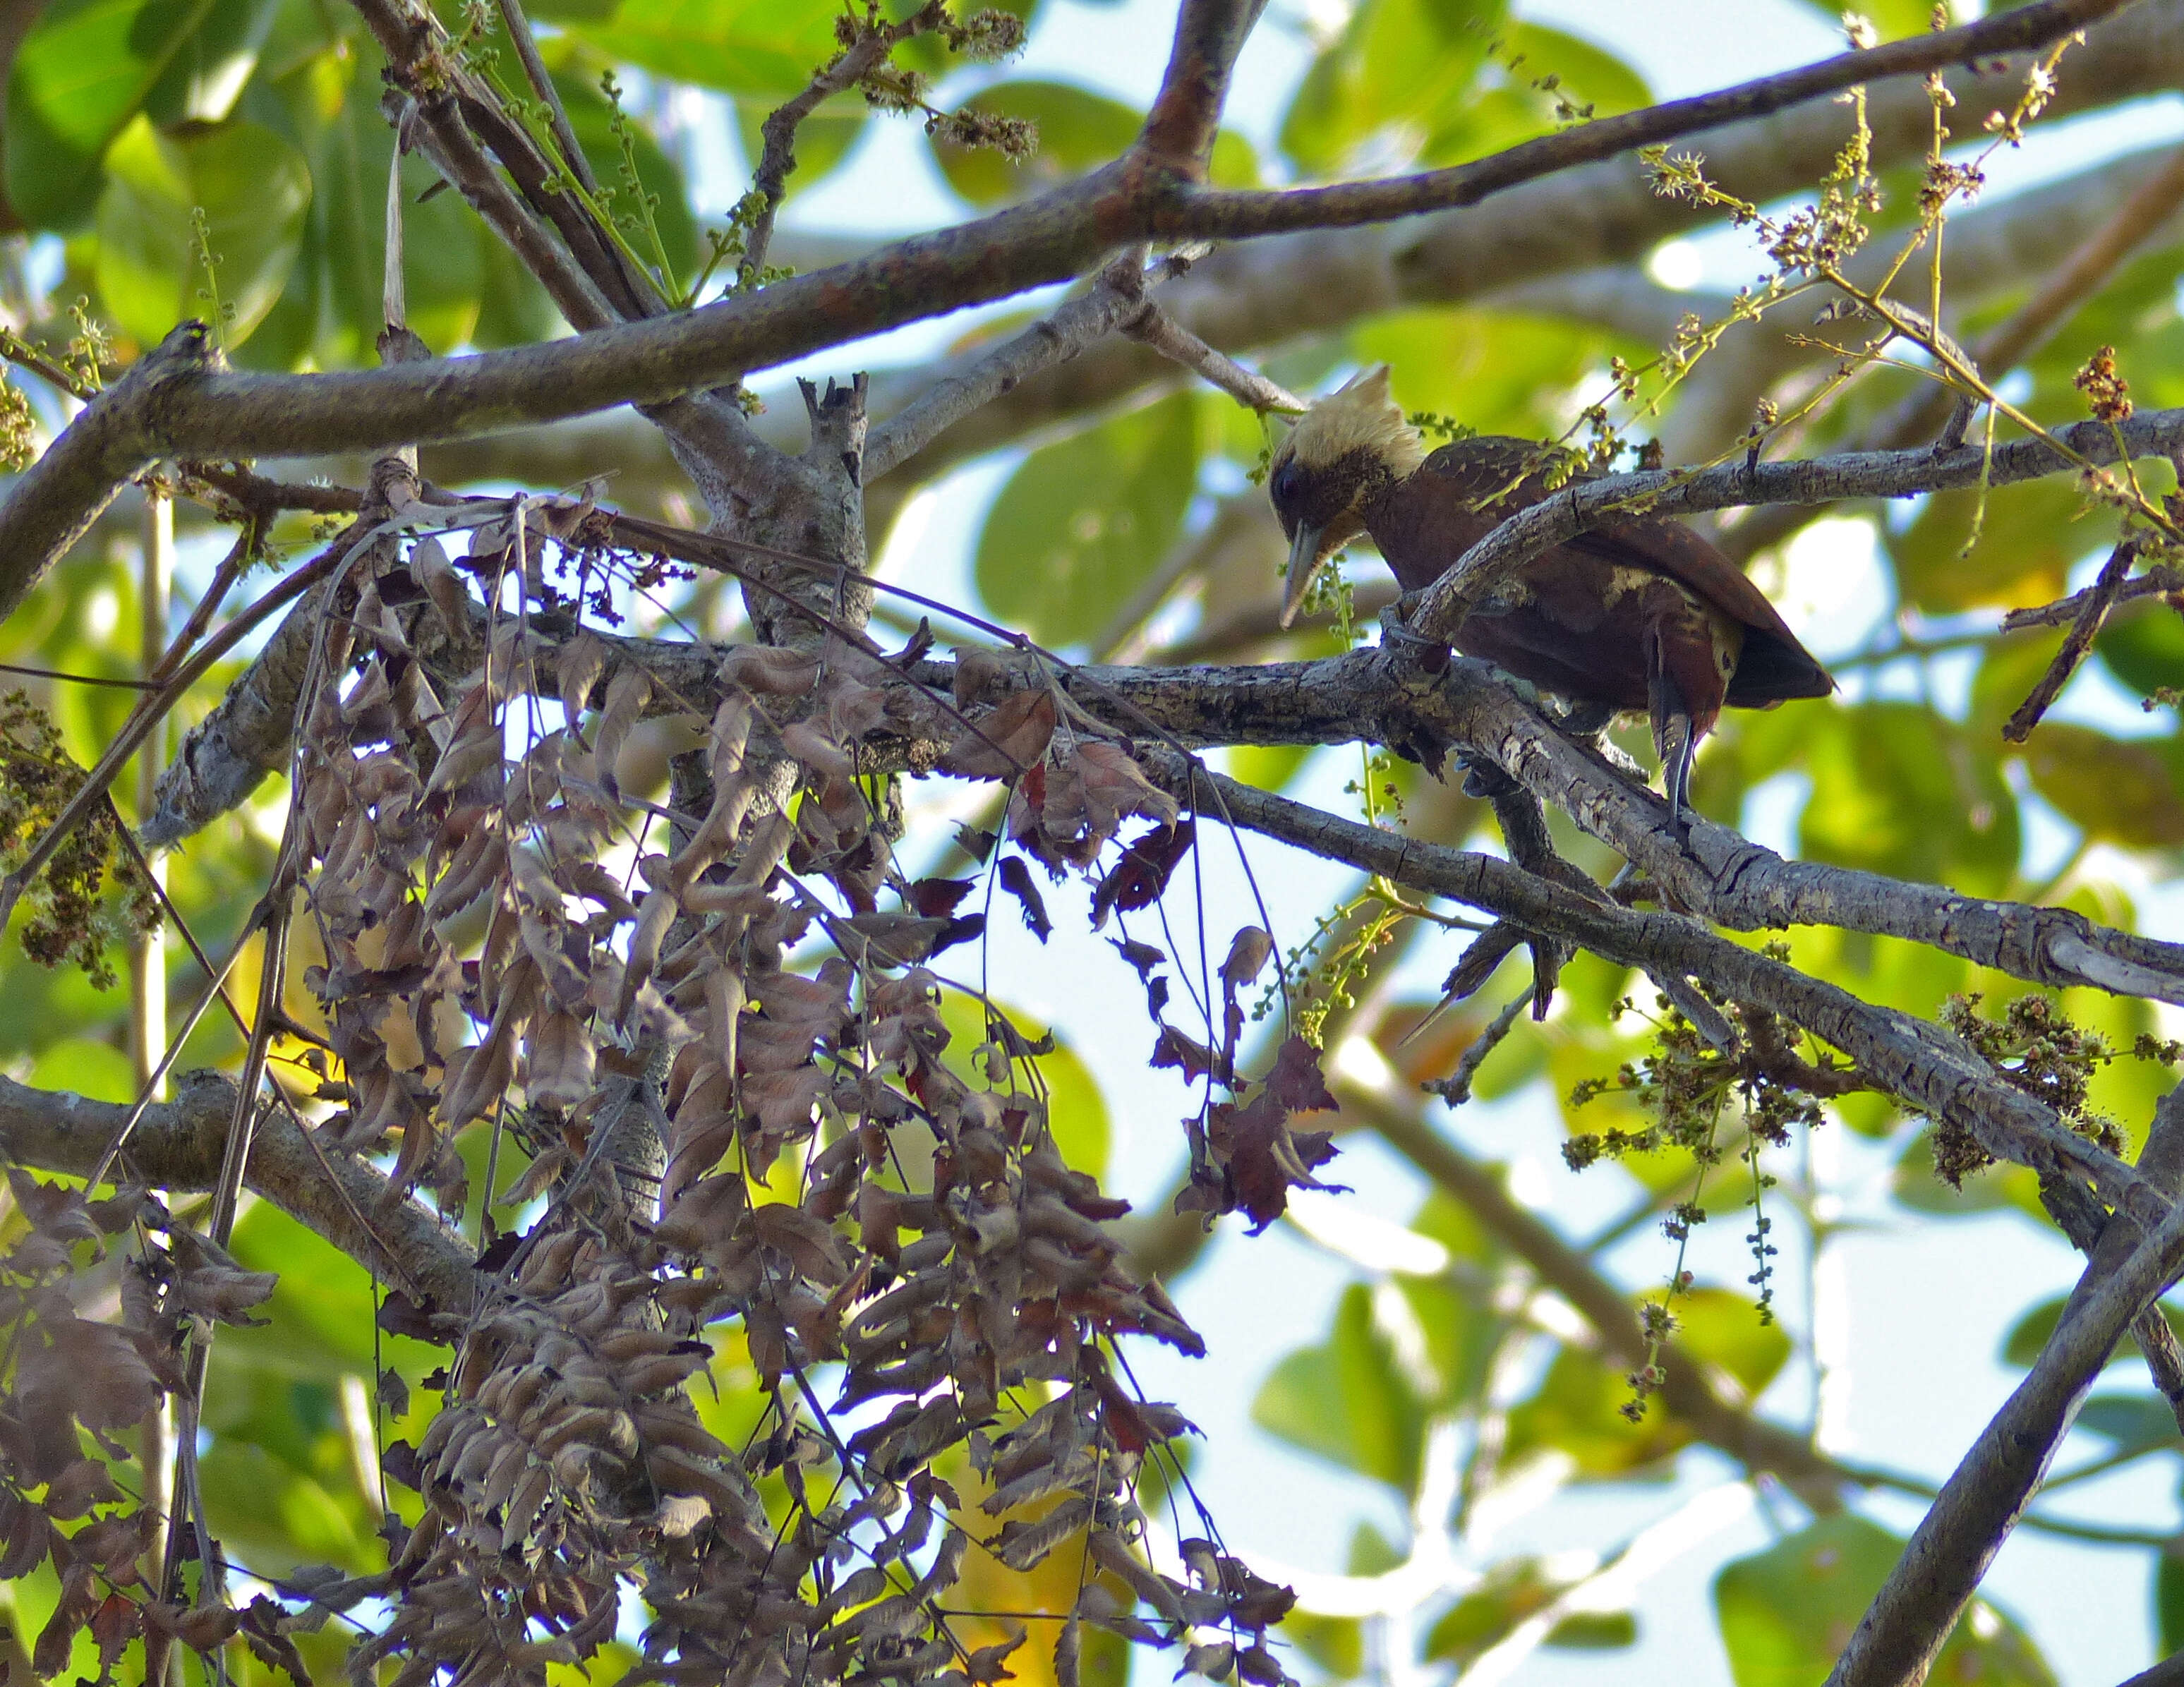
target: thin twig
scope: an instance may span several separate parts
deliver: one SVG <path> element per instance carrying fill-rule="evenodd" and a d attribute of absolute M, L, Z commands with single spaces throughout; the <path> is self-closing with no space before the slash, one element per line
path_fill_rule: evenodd
<path fill-rule="evenodd" d="M 871 431 L 863 455 L 867 482 L 888 474 L 918 452 L 947 428 L 1037 372 L 1067 359 L 1120 325 L 1137 306 L 1138 289 L 1134 280 L 1126 281 L 1120 263 L 1109 264 L 1088 293 L 1058 306 L 1053 314 L 993 348 L 971 367 L 930 385 L 915 400 Z M 1136 264 L 1128 265 L 1134 278 Z"/>
<path fill-rule="evenodd" d="M 2033 688 L 2002 727 L 2003 741 L 2020 744 L 2026 740 L 2090 649 L 2135 562 L 2140 545 L 2137 536 L 2131 533 L 2114 548 L 2093 585 L 2081 595 L 2084 600 L 2061 646 Z"/>
<path fill-rule="evenodd" d="M 1236 362 L 1179 325 L 1149 298 L 1136 313 L 1120 326 L 1122 333 L 1194 371 L 1246 407 L 1262 414 L 1271 410 L 1301 414 L 1307 406 L 1306 402 L 1280 385 Z"/>
<path fill-rule="evenodd" d="M 584 152 L 575 136 L 562 101 L 539 52 L 520 0 L 498 0 L 499 12 L 532 90 L 545 108 L 551 131 L 564 162 L 586 191 L 597 198 L 601 188 Z"/>
<path fill-rule="evenodd" d="M 1446 1077 L 1425 1082 L 1420 1088 L 1440 1098 L 1452 1107 L 1471 1100 L 1472 1085 L 1485 1060 L 1505 1038 L 1533 998 L 1529 988 L 1512 998 L 1487 1025 L 1468 1044 L 1452 1072 Z"/>
<path fill-rule="evenodd" d="M 2011 610 L 2003 616 L 1999 631 L 2008 633 L 2038 627 L 2074 623 L 2093 598 L 2098 588 L 2091 587 L 2045 605 Z M 2110 607 L 2147 596 L 2184 593 L 2184 571 L 2167 564 L 2157 564 L 2141 574 L 2121 582 L 2109 596 Z"/>
<path fill-rule="evenodd" d="M 738 268 L 737 286 L 738 292 L 754 287 L 763 270 L 779 208 L 785 199 L 788 179 L 796 167 L 794 141 L 799 126 L 827 98 L 850 87 L 885 59 L 899 42 L 931 24 L 924 8 L 900 23 L 861 31 L 855 41 L 814 75 L 806 86 L 770 114 L 761 123 L 762 149 L 752 187 L 761 201 Z"/>
<path fill-rule="evenodd" d="M 24 888 L 101 800 L 128 760 L 193 684 L 256 626 L 332 572 L 344 553 L 331 550 L 293 574 L 227 623 L 172 675 L 158 674 L 161 686 L 139 705 L 65 807 L 0 885 L 0 926 L 4 926 Z"/>

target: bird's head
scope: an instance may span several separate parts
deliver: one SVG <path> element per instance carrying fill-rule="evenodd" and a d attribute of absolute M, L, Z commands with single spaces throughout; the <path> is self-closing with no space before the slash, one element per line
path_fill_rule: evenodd
<path fill-rule="evenodd" d="M 1414 472 L 1426 458 L 1424 444 L 1390 395 L 1389 366 L 1383 365 L 1368 370 L 1311 407 L 1272 455 L 1268 483 L 1273 505 L 1291 545 L 1280 624 L 1290 626 L 1322 562 L 1364 529 L 1363 508 L 1375 495 Z"/>

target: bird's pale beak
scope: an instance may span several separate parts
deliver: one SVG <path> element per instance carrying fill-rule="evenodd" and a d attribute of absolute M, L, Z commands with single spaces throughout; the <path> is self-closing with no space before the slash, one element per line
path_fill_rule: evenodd
<path fill-rule="evenodd" d="M 1285 630 L 1293 624 L 1320 565 L 1323 528 L 1300 523 L 1294 536 L 1285 577 L 1284 599 L 1279 624 Z"/>

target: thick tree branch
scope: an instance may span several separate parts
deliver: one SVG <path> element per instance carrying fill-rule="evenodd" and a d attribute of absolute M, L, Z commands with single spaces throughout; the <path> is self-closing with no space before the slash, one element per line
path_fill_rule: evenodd
<path fill-rule="evenodd" d="M 81 417 L 49 453 L 75 464 L 70 477 L 25 476 L 0 509 L 0 544 L 18 577 L 35 581 L 59 554 L 52 545 L 102 507 L 120 480 L 157 456 L 236 457 L 371 449 L 456 438 L 635 402 L 662 403 L 863 335 L 1070 278 L 1098 256 L 1136 239 L 1184 240 L 1373 222 L 1473 202 L 1532 180 L 1874 81 L 2045 42 L 2118 9 L 2124 0 L 2042 0 L 1953 31 L 1900 42 L 1710 95 L 1568 130 L 1453 170 L 1334 188 L 1236 193 L 1195 190 L 1140 154 L 1023 205 L 693 312 L 599 329 L 550 344 L 370 370 L 295 376 L 209 372 L 166 383 L 156 404 L 142 397 L 108 406 L 98 443 L 72 442 Z M 35 485 L 46 500 L 40 520 L 24 499 Z"/>
<path fill-rule="evenodd" d="M 1230 354 L 1295 342 L 1396 308 L 1474 302 L 1542 277 L 1638 259 L 1662 239 L 1720 223 L 1719 213 L 1659 196 L 1639 160 L 1625 158 L 1591 164 L 1499 193 L 1483 203 L 1388 225 L 1286 235 L 1220 248 L 1155 296 L 1181 326 Z M 1160 358 L 1125 342 L 1106 342 L 1061 369 L 1031 381 L 944 434 L 902 471 L 919 478 L 1066 417 L 1095 412 L 1176 376 Z M 2047 121 L 2174 87 L 2184 75 L 2184 0 L 2142 0 L 2096 27 L 2067 55 Z M 1808 191 L 1850 138 L 1850 116 L 1837 105 L 1817 103 L 1709 132 L 1703 148 L 1709 177 L 1738 197 L 1759 203 Z M 1880 171 L 1915 162 L 1930 145 L 1933 109 L 1923 86 L 1906 81 L 1868 87 L 1874 169 Z M 2031 58 L 1982 59 L 1976 74 L 1947 73 L 1947 81 L 1964 108 L 1978 113 L 2013 98 Z M 876 413 L 886 415 L 893 401 L 883 382 L 875 388 Z"/>
<path fill-rule="evenodd" d="M 0 621 L 14 615 L 45 575 L 109 504 L 123 482 L 148 465 L 157 454 L 143 438 L 176 388 L 200 378 L 216 365 L 216 355 L 203 323 L 180 326 L 113 385 L 96 396 L 36 461 L 14 482 L 0 509 L 0 532 L 7 540 L 0 565 Z"/>
<path fill-rule="evenodd" d="M 413 1294 L 428 1294 L 443 1311 L 465 1311 L 472 1294 L 471 1253 L 464 1243 L 415 1200 L 393 1199 L 385 1176 L 354 1155 L 325 1154 L 306 1138 L 284 1109 L 276 1106 L 258 1123 L 244 1183 L 340 1250 Z M 125 1158 L 132 1179 L 180 1192 L 210 1190 L 218 1176 L 237 1095 L 232 1080 L 218 1073 L 195 1071 L 181 1076 L 174 1101 L 149 1105 L 131 1134 Z M 80 1177 L 90 1173 L 131 1110 L 125 1105 L 34 1089 L 0 1077 L 0 1150 L 9 1162 Z"/>
<path fill-rule="evenodd" d="M 1529 930 L 1568 939 L 1619 964 L 1696 978 L 1730 999 L 1755 1004 L 1811 1032 L 1844 1053 L 1875 1083 L 1914 1110 L 1964 1128 L 1990 1153 L 2047 1174 L 2089 1182 L 2108 1204 L 2143 1217 L 2152 1228 L 2169 1222 L 2173 1205 L 2164 1192 L 2119 1159 L 2069 1131 L 2045 1105 L 2001 1081 L 1961 1040 L 1914 1016 L 1864 1002 L 1848 992 L 1729 941 L 1677 915 L 1627 910 L 1527 873 L 1506 860 L 1376 830 L 1212 774 L 1166 751 L 1145 752 L 1147 774 L 1173 793 L 1202 805 L 1209 780 L 1219 805 L 1206 811 L 1315 854 L 1510 920 Z"/>
<path fill-rule="evenodd" d="M 1826 864 L 1786 860 L 1729 830 L 1694 816 L 1685 839 L 1668 829 L 1665 804 L 1557 732 L 1482 664 L 1457 660 L 1437 682 L 1419 675 L 1400 655 L 1373 649 L 1326 660 L 1236 667 L 1140 668 L 1096 666 L 1058 676 L 1082 707 L 1123 732 L 1143 734 L 1149 721 L 1193 748 L 1238 743 L 1447 743 L 1477 749 L 1632 862 L 1664 900 L 1721 925 L 1749 931 L 1810 924 L 1907 938 L 2047 987 L 2087 987 L 2184 1004 L 2184 947 L 2098 925 L 2071 910 L 1965 897 L 1952 890 Z"/>
<path fill-rule="evenodd" d="M 2042 0 L 2037 3 L 1942 32 L 1914 36 L 1867 50 L 1855 51 L 1718 92 L 1586 123 L 1524 142 L 1475 163 L 1413 175 L 1271 193 L 1245 191 L 1211 192 L 1197 198 L 1175 226 L 1157 231 L 1168 237 L 1241 239 L 1303 229 L 1351 226 L 1468 205 L 1511 186 L 1613 155 L 1764 115 L 1857 85 L 1934 70 L 2044 45 L 2119 12 L 2131 0 Z"/>
<path fill-rule="evenodd" d="M 1922 1679 L 1992 1561 L 2029 1502 L 2085 1396 L 2125 1330 L 2173 1283 L 2184 1267 L 2184 1201 L 2149 1234 L 2122 1211 L 2114 1216 L 2031 1372 L 1982 1433 L 1942 1489 L 1829 1677 L 1829 1687 L 1895 1687 Z M 2174 1195 L 2184 1169 L 2184 1088 L 2172 1090 L 2159 1109 L 2140 1171 Z"/>
<path fill-rule="evenodd" d="M 1264 0 L 1182 0 L 1166 73 L 1137 144 L 1137 150 L 1186 181 L 1202 182 L 1214 144 L 1234 61 L 1264 6 Z"/>

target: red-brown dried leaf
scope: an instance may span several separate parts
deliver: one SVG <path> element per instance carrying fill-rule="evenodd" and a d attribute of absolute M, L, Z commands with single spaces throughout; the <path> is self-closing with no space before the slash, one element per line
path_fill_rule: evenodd
<path fill-rule="evenodd" d="M 1320 1067 L 1318 1053 L 1302 1036 L 1293 1034 L 1283 1043 L 1274 1066 L 1265 1081 L 1268 1090 L 1285 1110 L 1293 1113 L 1336 1109 L 1339 1104 L 1327 1088 Z"/>
<path fill-rule="evenodd" d="M 1025 926 L 1043 945 L 1053 930 L 1042 897 L 1022 857 L 1011 855 L 1001 860 L 998 868 L 1000 888 L 1018 901 Z"/>
<path fill-rule="evenodd" d="M 932 917 L 950 916 L 963 900 L 976 887 L 977 880 L 929 877 L 911 883 L 905 892 L 905 899 L 918 916 Z"/>
<path fill-rule="evenodd" d="M 1043 688 L 1020 692 L 1007 698 L 961 733 L 950 744 L 938 763 L 939 771 L 967 777 L 1009 780 L 1039 765 L 1053 737 L 1057 719 L 1052 693 Z"/>
<path fill-rule="evenodd" d="M 1122 857 L 1095 888 L 1091 911 L 1093 927 L 1099 930 L 1110 911 L 1134 912 L 1150 905 L 1163 894 L 1171 876 L 1195 840 L 1195 821 L 1186 819 L 1155 827 L 1124 844 Z"/>

